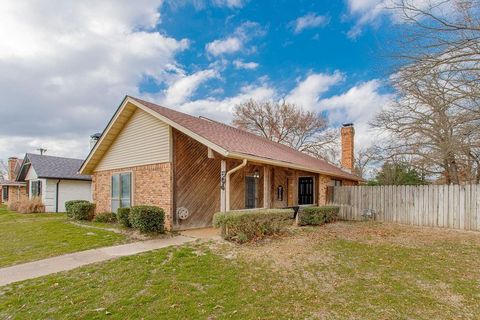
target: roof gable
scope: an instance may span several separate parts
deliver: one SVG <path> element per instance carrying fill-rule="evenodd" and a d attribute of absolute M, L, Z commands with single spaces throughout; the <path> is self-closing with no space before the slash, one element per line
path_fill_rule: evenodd
<path fill-rule="evenodd" d="M 26 179 L 29 172 L 31 172 L 31 168 L 38 178 L 53 179 L 80 180 L 90 181 L 92 176 L 79 174 L 78 171 L 84 160 L 78 159 L 50 156 L 26 153 L 22 167 L 16 180 L 23 181 Z"/>
<path fill-rule="evenodd" d="M 353 180 L 362 180 L 358 177 L 345 171 L 321 159 L 318 159 L 279 143 L 274 142 L 251 133 L 214 121 L 192 116 L 136 98 L 126 96 L 119 108 L 107 126 L 99 141 L 92 150 L 82 166 L 81 172 L 90 174 L 113 141 L 136 108 L 139 108 L 157 117 L 168 124 L 214 150 L 225 157 L 241 159 L 245 158 L 254 161 L 310 171 Z"/>

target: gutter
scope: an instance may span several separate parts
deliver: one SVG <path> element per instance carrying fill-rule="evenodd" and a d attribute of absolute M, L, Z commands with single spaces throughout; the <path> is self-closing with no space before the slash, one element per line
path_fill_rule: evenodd
<path fill-rule="evenodd" d="M 59 185 L 61 180 L 59 180 L 61 179 L 57 180 L 56 187 L 56 207 L 55 212 L 58 213 L 59 201 Z"/>
<path fill-rule="evenodd" d="M 309 172 L 312 172 L 329 176 L 334 177 L 341 178 L 349 180 L 358 181 L 365 181 L 365 180 L 350 173 L 346 172 L 344 175 L 321 170 L 315 169 L 294 164 L 287 162 L 276 160 L 238 153 L 229 153 L 226 157 L 228 158 L 249 160 L 257 163 L 266 164 L 283 167 L 291 169 L 301 170 Z"/>
<path fill-rule="evenodd" d="M 230 209 L 230 175 L 239 170 L 247 165 L 247 159 L 243 159 L 243 162 L 239 165 L 237 167 L 233 168 L 226 173 L 226 196 L 225 207 L 226 211 L 229 211 Z"/>

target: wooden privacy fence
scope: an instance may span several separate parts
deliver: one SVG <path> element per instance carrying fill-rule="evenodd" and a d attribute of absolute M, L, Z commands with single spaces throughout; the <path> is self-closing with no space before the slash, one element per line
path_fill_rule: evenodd
<path fill-rule="evenodd" d="M 475 230 L 480 231 L 480 185 L 427 185 L 425 186 L 355 186 L 335 187 L 329 201 L 333 204 L 340 205 L 340 217 L 347 220 L 360 220 L 365 219 L 365 215 L 374 214 L 377 220 L 422 226 L 439 227 L 466 230 Z"/>

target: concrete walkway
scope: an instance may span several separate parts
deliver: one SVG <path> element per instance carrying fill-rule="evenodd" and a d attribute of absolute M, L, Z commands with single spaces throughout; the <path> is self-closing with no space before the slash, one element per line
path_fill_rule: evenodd
<path fill-rule="evenodd" d="M 131 255 L 167 247 L 181 245 L 196 240 L 196 238 L 181 235 L 172 238 L 164 239 L 159 239 L 137 242 L 121 245 L 88 250 L 54 257 L 13 266 L 0 269 L 0 286 L 6 285 L 16 282 L 39 277 L 59 272 L 73 269 L 82 266 L 94 263 Z"/>

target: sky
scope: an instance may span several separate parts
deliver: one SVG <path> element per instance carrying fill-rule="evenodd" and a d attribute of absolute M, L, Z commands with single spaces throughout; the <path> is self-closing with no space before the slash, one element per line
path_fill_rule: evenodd
<path fill-rule="evenodd" d="M 84 158 L 89 150 L 89 135 L 103 130 L 125 95 L 132 95 L 187 113 L 206 116 L 227 123 L 231 121 L 234 106 L 248 99 L 286 101 L 326 116 L 331 127 L 340 127 L 342 123 L 354 122 L 356 130 L 356 148 L 367 147 L 374 141 L 374 135 L 367 125 L 375 113 L 392 102 L 393 94 L 388 85 L 389 65 L 387 51 L 395 45 L 395 37 L 401 27 L 382 0 L 295 1 L 211 0 L 103 0 L 64 1 L 8 0 L 0 3 L 0 160 L 15 156 L 22 157 L 27 152 L 38 152 L 37 148 L 46 148 L 49 155 Z"/>

